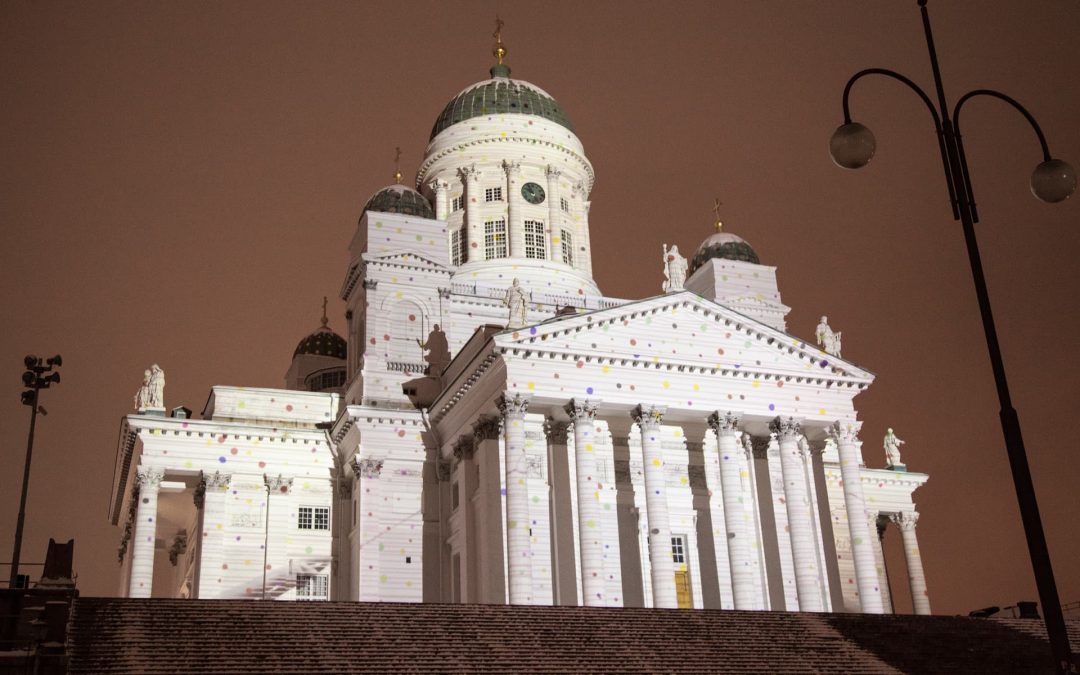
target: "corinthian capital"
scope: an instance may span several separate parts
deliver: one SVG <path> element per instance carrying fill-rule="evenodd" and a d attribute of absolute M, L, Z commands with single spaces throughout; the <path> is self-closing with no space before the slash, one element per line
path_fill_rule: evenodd
<path fill-rule="evenodd" d="M 848 421 L 837 421 L 828 427 L 827 431 L 829 435 L 833 437 L 838 445 L 843 444 L 847 445 L 856 442 L 858 433 L 862 425 L 862 422 Z"/>
<path fill-rule="evenodd" d="M 479 180 L 481 174 L 480 170 L 474 164 L 464 167 L 460 167 L 457 171 L 458 177 L 464 182 Z"/>
<path fill-rule="evenodd" d="M 796 440 L 801 434 L 801 423 L 790 416 L 786 418 L 778 416 L 769 423 L 769 430 L 776 434 L 778 440 Z"/>
<path fill-rule="evenodd" d="M 501 413 L 507 417 L 524 417 L 527 412 L 529 400 L 527 396 L 524 396 L 519 393 L 515 393 L 511 396 L 509 393 L 505 393 L 496 399 L 496 403 Z"/>
<path fill-rule="evenodd" d="M 501 418 L 496 415 L 481 415 L 473 425 L 473 438 L 476 445 L 485 440 L 497 439 L 501 430 Z"/>
<path fill-rule="evenodd" d="M 566 445 L 568 437 L 568 423 L 549 417 L 545 421 L 544 430 L 549 443 L 555 445 Z"/>
<path fill-rule="evenodd" d="M 374 458 L 358 458 L 354 456 L 350 463 L 355 476 L 367 478 L 379 478 L 383 465 L 383 460 Z"/>
<path fill-rule="evenodd" d="M 660 407 L 656 406 L 639 404 L 632 410 L 630 414 L 634 422 L 644 429 L 658 429 L 662 422 L 666 407 Z"/>
<path fill-rule="evenodd" d="M 736 432 L 741 419 L 739 415 L 733 412 L 729 411 L 722 413 L 719 411 L 715 411 L 709 415 L 707 422 L 717 436 L 724 435 L 731 435 Z"/>
<path fill-rule="evenodd" d="M 461 435 L 457 440 L 452 447 L 452 452 L 456 461 L 460 461 L 464 459 L 470 459 L 473 455 L 475 448 L 475 440 L 474 435 Z"/>
<path fill-rule="evenodd" d="M 204 480 L 207 490 L 212 491 L 219 491 L 227 489 L 229 487 L 231 480 L 231 474 L 226 474 L 216 471 L 213 474 L 209 475 L 204 474 Z"/>
<path fill-rule="evenodd" d="M 284 494 L 290 494 L 293 485 L 294 477 L 285 477 L 280 473 L 276 477 L 271 475 L 264 475 L 264 483 L 271 494 L 277 493 Z"/>
<path fill-rule="evenodd" d="M 514 162 L 507 160 L 503 160 L 501 166 L 508 176 L 519 174 L 521 167 L 519 162 Z"/>
<path fill-rule="evenodd" d="M 547 165 L 545 170 L 546 176 L 552 179 L 557 179 L 563 174 L 562 170 L 554 166 L 555 165 Z"/>
<path fill-rule="evenodd" d="M 891 514 L 888 518 L 903 531 L 914 531 L 919 517 L 919 513 L 915 511 L 903 511 Z"/>
<path fill-rule="evenodd" d="M 448 189 L 450 184 L 445 180 L 441 179 L 435 179 L 428 182 L 427 185 L 432 191 L 438 194 Z"/>
<path fill-rule="evenodd" d="M 160 483 L 164 475 L 164 471 L 160 469 L 152 467 L 143 467 L 137 471 L 136 478 L 136 483 L 140 489 L 148 487 L 156 488 Z"/>
<path fill-rule="evenodd" d="M 571 399 L 569 403 L 564 406 L 565 411 L 574 423 L 591 423 L 594 421 L 598 406 L 595 402 L 592 402 L 588 399 L 581 400 L 577 399 Z"/>

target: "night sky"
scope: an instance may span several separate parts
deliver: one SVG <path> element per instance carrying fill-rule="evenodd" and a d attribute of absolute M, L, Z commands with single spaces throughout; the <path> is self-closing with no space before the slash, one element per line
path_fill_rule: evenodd
<path fill-rule="evenodd" d="M 930 482 L 916 493 L 919 538 L 934 612 L 952 613 L 1037 598 L 997 416 L 998 406 L 959 224 L 952 221 L 932 122 L 919 98 L 895 81 L 867 77 L 852 92 L 852 114 L 877 134 L 878 156 L 859 173 L 837 169 L 827 155 L 828 138 L 841 120 L 841 94 L 848 77 L 864 67 L 894 68 L 930 90 L 931 73 L 916 2 L 518 2 L 422 3 L 316 2 L 4 2 L 0 7 L 0 310 L 0 560 L 10 560 L 29 413 L 19 400 L 23 356 L 63 354 L 62 384 L 42 393 L 22 560 L 42 562 L 48 538 L 76 539 L 75 560 L 82 594 L 115 594 L 120 584 L 116 553 L 122 531 L 106 519 L 119 424 L 150 363 L 166 370 L 166 405 L 202 410 L 212 384 L 281 387 L 296 342 L 318 327 L 322 298 L 330 295 L 330 326 L 344 332 L 343 305 L 337 296 L 348 262 L 346 248 L 366 199 L 391 180 L 395 145 L 411 180 L 435 119 L 451 96 L 488 75 L 494 14 L 501 13 L 512 74 L 550 92 L 570 115 L 597 174 L 590 219 L 596 281 L 607 296 L 638 299 L 661 292 L 661 244 L 678 244 L 687 257 L 712 230 L 714 197 L 722 199 L 725 228 L 747 239 L 778 276 L 790 333 L 809 340 L 822 313 L 844 334 L 844 357 L 878 374 L 873 387 L 856 397 L 868 465 L 883 467 L 882 435 L 894 426 L 910 470 L 930 473 Z M 1042 156 L 1025 120 L 998 100 L 975 99 L 964 108 L 963 129 L 981 221 L 977 228 L 1015 405 L 1019 411 L 1062 602 L 1080 601 L 1080 463 L 1078 453 L 1080 197 L 1046 206 L 1028 192 L 1029 175 Z M 1022 102 L 1042 124 L 1053 154 L 1080 166 L 1080 4 L 1073 0 L 930 3 L 949 101 L 974 88 L 998 88 Z M 886 541 L 898 611 L 910 611 L 899 533 L 891 528 Z"/>

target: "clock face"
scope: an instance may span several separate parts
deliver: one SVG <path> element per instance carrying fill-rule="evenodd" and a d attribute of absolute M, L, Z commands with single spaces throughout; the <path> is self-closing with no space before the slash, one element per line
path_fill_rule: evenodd
<path fill-rule="evenodd" d="M 545 191 L 538 183 L 530 182 L 523 185 L 521 191 L 525 200 L 532 204 L 540 204 L 544 202 L 545 198 Z"/>

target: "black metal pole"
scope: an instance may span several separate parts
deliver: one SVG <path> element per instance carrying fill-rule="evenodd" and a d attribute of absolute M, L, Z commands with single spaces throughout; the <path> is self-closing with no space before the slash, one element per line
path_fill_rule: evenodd
<path fill-rule="evenodd" d="M 38 408 L 38 396 L 41 389 L 35 385 L 33 389 L 32 410 L 31 419 L 28 436 L 27 447 L 20 501 L 16 527 L 9 582 L 9 588 L 15 588 L 19 574 L 19 569 L 23 531 L 25 516 L 25 508 L 28 491 L 28 483 L 31 464 L 33 444 Z"/>
<path fill-rule="evenodd" d="M 950 166 L 949 179 L 955 193 L 983 327 L 1001 409 L 999 414 L 1015 489 L 1036 583 L 1042 605 L 1045 624 L 1058 672 L 1067 673 L 1072 663 L 1070 645 L 1058 594 L 1017 413 L 1013 408 L 976 237 L 972 210 L 973 198 L 961 167 L 966 166 L 966 159 L 951 126 L 925 0 L 919 0 L 926 38 L 941 109 L 945 144 Z"/>

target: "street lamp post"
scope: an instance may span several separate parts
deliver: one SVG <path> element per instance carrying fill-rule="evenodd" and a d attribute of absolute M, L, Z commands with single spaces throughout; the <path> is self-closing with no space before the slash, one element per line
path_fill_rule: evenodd
<path fill-rule="evenodd" d="M 18 581 L 22 539 L 34 436 L 38 411 L 47 414 L 38 404 L 41 389 L 49 388 L 52 384 L 61 382 L 59 372 L 52 372 L 54 367 L 62 366 L 62 359 L 60 355 L 44 360 L 32 355 L 24 357 L 24 364 L 27 369 L 22 376 L 24 386 L 29 387 L 21 395 L 22 403 L 31 407 L 32 411 L 27 444 L 27 448 L 12 558 L 9 582 L 9 588 L 15 588 Z"/>
<path fill-rule="evenodd" d="M 1059 202 L 1069 197 L 1076 189 L 1076 175 L 1071 166 L 1051 156 L 1044 136 L 1037 122 L 1025 108 L 1009 96 L 993 90 L 979 89 L 967 93 L 957 101 L 951 120 L 942 82 L 925 0 L 918 0 L 932 68 L 938 103 L 937 108 L 926 93 L 905 76 L 890 70 L 874 68 L 860 71 L 848 81 L 843 94 L 844 124 L 837 129 L 830 142 L 830 151 L 835 162 L 843 168 L 856 169 L 866 165 L 873 156 L 876 145 L 873 135 L 865 126 L 852 121 L 848 103 L 849 94 L 856 81 L 867 75 L 883 75 L 900 81 L 916 92 L 928 107 L 935 124 L 954 219 L 961 222 L 1000 405 L 1000 418 L 1019 506 L 1048 634 L 1058 672 L 1067 672 L 1071 663 L 1070 647 L 1039 512 L 1017 414 L 1012 405 L 974 228 L 978 218 L 959 126 L 959 117 L 963 104 L 976 96 L 989 96 L 1008 103 L 1025 117 L 1037 135 L 1044 158 L 1032 174 L 1031 189 L 1035 196 L 1045 202 Z"/>

